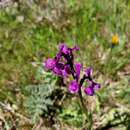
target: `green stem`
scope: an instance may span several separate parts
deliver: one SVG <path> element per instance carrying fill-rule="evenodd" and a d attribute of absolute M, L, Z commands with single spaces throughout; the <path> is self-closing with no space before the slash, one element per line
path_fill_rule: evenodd
<path fill-rule="evenodd" d="M 80 88 L 79 94 L 79 98 L 84 112 L 87 118 L 88 126 L 88 130 L 92 130 L 92 126 L 93 122 L 92 120 L 92 116 L 91 112 L 89 113 L 87 108 L 84 103 L 82 93 Z"/>

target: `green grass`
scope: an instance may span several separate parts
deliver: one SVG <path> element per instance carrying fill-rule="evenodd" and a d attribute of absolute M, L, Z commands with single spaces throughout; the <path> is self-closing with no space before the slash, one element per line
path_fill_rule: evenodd
<path fill-rule="evenodd" d="M 37 69 L 37 67 L 32 66 L 32 62 L 40 63 L 44 61 L 47 57 L 53 57 L 57 50 L 59 42 L 64 42 L 71 46 L 77 44 L 81 48 L 80 52 L 77 57 L 79 56 L 78 60 L 82 62 L 86 66 L 92 66 L 95 71 L 94 76 L 102 83 L 102 87 L 106 86 L 105 84 L 105 80 L 108 79 L 112 81 L 120 82 L 121 78 L 119 75 L 119 73 L 123 72 L 123 68 L 129 65 L 130 53 L 130 36 L 129 38 L 130 30 L 130 2 L 126 0 L 99 0 L 81 0 L 80 2 L 73 0 L 68 0 L 64 5 L 64 11 L 61 9 L 58 10 L 62 12 L 60 16 L 57 15 L 57 19 L 53 18 L 51 22 L 47 17 L 51 18 L 51 7 L 53 4 L 47 8 L 49 13 L 50 13 L 48 17 L 41 13 L 39 7 L 42 6 L 34 3 L 30 9 L 24 0 L 19 7 L 9 7 L 5 9 L 0 9 L 0 100 L 8 100 L 11 102 L 18 102 L 19 99 L 16 98 L 13 91 L 18 88 L 22 96 L 24 92 L 23 91 L 25 86 L 35 83 L 35 76 Z M 119 45 L 112 48 L 111 44 L 111 40 L 112 34 L 118 33 L 120 40 Z M 43 19 L 41 21 L 37 22 L 37 15 L 43 16 Z M 18 16 L 24 16 L 24 21 L 22 22 L 18 21 Z M 107 90 L 104 87 L 101 91 L 101 93 Z M 102 75 L 103 79 L 101 81 L 100 79 Z M 59 5 L 63 5 L 59 1 Z M 127 93 L 123 91 L 122 94 Z M 54 10 L 58 8 L 54 7 Z M 123 84 L 122 86 L 119 88 L 123 88 Z M 106 95 L 105 96 L 103 102 L 105 99 Z"/>

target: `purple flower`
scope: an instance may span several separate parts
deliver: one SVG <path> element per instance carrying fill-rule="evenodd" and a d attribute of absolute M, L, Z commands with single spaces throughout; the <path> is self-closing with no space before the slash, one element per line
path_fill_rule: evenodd
<path fill-rule="evenodd" d="M 71 82 L 69 86 L 69 91 L 72 93 L 77 93 L 79 90 L 79 86 L 76 80 L 75 80 L 71 81 Z"/>
<path fill-rule="evenodd" d="M 56 67 L 61 70 L 65 69 L 64 68 L 64 63 L 60 62 L 55 64 L 57 65 L 54 67 Z"/>
<path fill-rule="evenodd" d="M 75 63 L 75 69 L 77 77 L 79 80 L 81 70 L 83 66 L 82 65 L 81 63 Z"/>
<path fill-rule="evenodd" d="M 97 90 L 101 87 L 99 83 L 96 83 L 92 81 L 92 86 L 94 90 Z"/>
<path fill-rule="evenodd" d="M 62 45 L 61 43 L 59 47 L 60 51 L 61 52 L 67 55 L 68 54 L 70 50 L 69 49 L 63 42 Z"/>
<path fill-rule="evenodd" d="M 85 87 L 84 91 L 87 95 L 92 96 L 94 95 L 94 90 L 92 86 L 90 86 L 86 88 Z"/>
<path fill-rule="evenodd" d="M 65 65 L 63 70 L 62 73 L 63 76 L 66 77 L 70 74 L 71 74 L 71 69 L 69 65 Z"/>
<path fill-rule="evenodd" d="M 79 47 L 75 46 L 72 48 L 67 47 L 67 45 L 63 43 L 62 44 L 61 43 L 59 47 L 60 51 L 61 52 L 67 55 L 73 52 L 74 51 L 78 51 L 79 49 Z"/>
<path fill-rule="evenodd" d="M 65 67 L 64 68 L 67 74 L 71 74 L 71 69 L 69 65 L 65 65 Z"/>
<path fill-rule="evenodd" d="M 59 47 L 59 51 L 53 60 L 53 58 L 50 58 L 45 61 L 45 68 L 46 68 L 53 71 L 53 73 L 57 75 L 65 78 L 69 76 L 70 75 L 72 75 L 74 80 L 70 82 L 69 88 L 68 88 L 71 93 L 75 93 L 79 92 L 84 83 L 84 81 L 86 81 L 90 83 L 90 85 L 84 89 L 84 92 L 88 95 L 93 96 L 96 90 L 98 90 L 100 88 L 100 84 L 97 83 L 93 81 L 92 77 L 92 73 L 93 71 L 91 67 L 87 68 L 85 71 L 85 73 L 82 78 L 80 78 L 80 74 L 83 67 L 81 63 L 76 63 L 74 62 L 74 58 L 73 51 L 78 51 L 79 49 L 79 47 L 75 46 L 73 48 L 69 48 L 66 44 L 62 43 Z"/>
<path fill-rule="evenodd" d="M 100 87 L 100 84 L 96 83 L 92 81 L 90 81 L 91 83 L 92 84 L 88 87 L 84 89 L 84 91 L 87 95 L 92 96 L 94 95 L 96 89 L 97 91 Z"/>
<path fill-rule="evenodd" d="M 74 46 L 72 49 L 72 51 L 79 51 L 81 49 L 77 46 Z"/>
<path fill-rule="evenodd" d="M 55 68 L 54 66 L 53 71 L 56 75 L 61 76 L 62 76 L 62 71 L 64 68 L 64 64 L 60 62 L 58 63 L 56 63 Z"/>
<path fill-rule="evenodd" d="M 55 74 L 59 76 L 62 76 L 62 71 L 56 67 L 55 66 L 53 70 L 54 74 Z"/>
<path fill-rule="evenodd" d="M 61 52 L 58 52 L 58 53 L 55 58 L 57 63 L 58 61 L 59 63 L 59 61 L 61 58 L 62 57 Z"/>
<path fill-rule="evenodd" d="M 85 75 L 88 77 L 91 77 L 92 75 L 93 70 L 92 69 L 90 66 L 89 69 L 88 67 L 85 71 Z"/>
<path fill-rule="evenodd" d="M 54 68 L 56 63 L 55 59 L 51 58 L 50 58 L 46 60 L 45 64 L 45 68 L 50 70 Z"/>

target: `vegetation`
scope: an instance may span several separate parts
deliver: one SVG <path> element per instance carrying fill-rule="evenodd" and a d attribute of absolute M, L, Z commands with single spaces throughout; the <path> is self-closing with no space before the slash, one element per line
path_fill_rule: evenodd
<path fill-rule="evenodd" d="M 5 130 L 9 130 L 13 129 L 20 130 L 44 130 L 48 129 L 51 130 L 55 129 L 66 130 L 84 130 L 86 127 L 86 117 L 79 104 L 77 95 L 68 93 L 68 81 L 64 82 L 62 78 L 55 77 L 51 72 L 47 72 L 42 65 L 47 58 L 55 56 L 56 52 L 57 52 L 59 43 L 65 42 L 70 48 L 77 44 L 80 48 L 80 52 L 76 55 L 77 60 L 87 66 L 91 66 L 94 70 L 93 78 L 102 86 L 95 96 L 89 96 L 83 95 L 86 106 L 91 111 L 93 119 L 93 130 L 130 130 L 130 96 L 129 98 L 130 91 L 130 41 L 130 2 L 127 0 L 77 0 L 12 0 L 5 6 L 6 2 L 0 1 L 0 129 Z"/>

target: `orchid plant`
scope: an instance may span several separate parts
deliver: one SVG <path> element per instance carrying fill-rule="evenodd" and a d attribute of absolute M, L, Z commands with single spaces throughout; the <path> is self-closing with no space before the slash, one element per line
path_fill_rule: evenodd
<path fill-rule="evenodd" d="M 54 58 L 48 58 L 45 62 L 45 67 L 47 70 L 51 70 L 52 72 L 58 76 L 65 78 L 68 78 L 69 75 L 72 75 L 73 79 L 70 83 L 68 87 L 68 91 L 73 94 L 78 93 L 81 101 L 81 103 L 84 109 L 87 110 L 83 101 L 82 92 L 82 88 L 85 93 L 85 94 L 89 96 L 92 96 L 96 93 L 94 92 L 100 88 L 100 84 L 95 82 L 92 77 L 92 75 L 93 69 L 91 67 L 83 69 L 83 65 L 80 63 L 74 61 L 74 51 L 79 51 L 79 47 L 75 46 L 72 48 L 70 48 L 65 44 L 64 43 L 59 45 L 59 51 Z M 87 84 L 90 84 L 86 87 L 84 87 L 84 82 L 87 82 Z M 81 72 L 82 70 L 83 74 L 81 76 Z"/>

